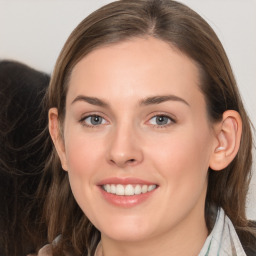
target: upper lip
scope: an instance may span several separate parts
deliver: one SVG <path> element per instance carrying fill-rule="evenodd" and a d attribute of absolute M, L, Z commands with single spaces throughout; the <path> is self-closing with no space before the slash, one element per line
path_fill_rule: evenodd
<path fill-rule="evenodd" d="M 139 178 L 131 177 L 122 178 L 118 177 L 109 177 L 111 178 L 107 178 L 100 181 L 97 185 L 101 186 L 107 184 L 121 184 L 123 185 L 134 184 L 153 185 L 157 185 L 156 183 L 145 180 Z"/>

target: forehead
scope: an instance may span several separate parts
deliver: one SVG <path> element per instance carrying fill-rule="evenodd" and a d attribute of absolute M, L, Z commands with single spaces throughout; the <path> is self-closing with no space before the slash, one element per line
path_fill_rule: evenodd
<path fill-rule="evenodd" d="M 92 97 L 96 92 L 98 96 L 106 97 L 106 89 L 109 97 L 116 95 L 122 96 L 130 93 L 147 94 L 168 94 L 172 93 L 181 94 L 176 96 L 190 97 L 195 92 L 200 93 L 199 86 L 199 70 L 195 62 L 182 53 L 174 47 L 164 41 L 151 37 L 146 38 L 137 38 L 107 46 L 102 47 L 92 51 L 76 64 L 71 74 L 68 94 L 66 98 L 71 98 L 75 97 L 79 94 L 86 94 Z"/>

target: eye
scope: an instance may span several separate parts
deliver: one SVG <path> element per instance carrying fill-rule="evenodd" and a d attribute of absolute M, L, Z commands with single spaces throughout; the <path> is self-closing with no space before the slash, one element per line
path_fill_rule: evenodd
<path fill-rule="evenodd" d="M 160 126 L 164 126 L 169 124 L 173 122 L 174 122 L 174 120 L 167 116 L 163 115 L 157 115 L 153 117 L 149 120 L 149 122 L 150 124 Z"/>
<path fill-rule="evenodd" d="M 98 115 L 89 115 L 91 116 L 87 116 L 81 120 L 82 123 L 87 126 L 96 126 L 104 124 L 108 123 L 107 122 L 104 118 Z"/>

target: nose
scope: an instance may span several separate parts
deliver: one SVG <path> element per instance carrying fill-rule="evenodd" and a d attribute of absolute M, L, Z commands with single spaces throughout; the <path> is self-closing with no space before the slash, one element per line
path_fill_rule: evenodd
<path fill-rule="evenodd" d="M 124 168 L 128 166 L 134 166 L 140 164 L 143 160 L 143 153 L 142 148 L 141 141 L 138 135 L 135 130 L 130 126 L 126 125 L 128 126 L 124 126 L 117 128 L 113 131 L 112 132 L 111 137 L 109 143 L 108 153 L 107 154 L 108 162 L 113 165 L 116 165 L 117 167 Z"/>

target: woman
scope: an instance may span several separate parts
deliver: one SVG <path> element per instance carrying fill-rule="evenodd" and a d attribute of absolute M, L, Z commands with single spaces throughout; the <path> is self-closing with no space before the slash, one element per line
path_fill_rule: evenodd
<path fill-rule="evenodd" d="M 32 252 L 36 252 L 36 244 L 44 244 L 46 240 L 46 227 L 42 227 L 44 231 L 40 236 L 41 243 L 36 239 L 38 234 L 38 224 L 37 220 L 40 206 L 37 202 L 33 203 L 36 191 L 42 175 L 42 169 L 50 148 L 46 149 L 43 147 L 48 134 L 40 135 L 47 124 L 47 119 L 42 107 L 41 103 L 50 80 L 49 75 L 43 73 L 33 69 L 19 62 L 4 60 L 0 62 L 0 100 L 1 104 L 0 113 L 0 195 L 1 202 L 0 213 L 0 255 L 17 256 L 22 256 Z M 42 113 L 43 118 L 39 119 Z"/>
<path fill-rule="evenodd" d="M 49 245 L 40 250 L 39 255 L 130 255 L 247 255 L 253 255 L 255 240 L 255 230 L 245 216 L 245 204 L 252 160 L 251 152 L 252 142 L 250 123 L 241 101 L 234 77 L 222 45 L 209 25 L 197 14 L 182 4 L 171 0 L 118 1 L 101 8 L 82 21 L 69 37 L 57 61 L 48 92 L 49 130 L 56 149 L 52 154 L 42 184 L 51 184 L 46 196 L 44 213 L 48 226 Z M 42 185 L 43 196 L 47 189 Z"/>

